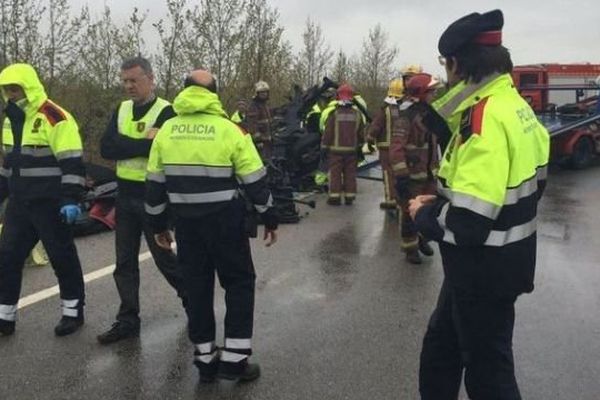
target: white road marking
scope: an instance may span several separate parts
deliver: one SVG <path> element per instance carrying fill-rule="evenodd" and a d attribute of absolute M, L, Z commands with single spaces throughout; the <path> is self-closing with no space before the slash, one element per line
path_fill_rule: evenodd
<path fill-rule="evenodd" d="M 20 299 L 18 305 L 18 309 L 22 309 L 26 307 L 37 303 L 59 294 L 59 286 L 57 285 L 51 287 L 29 295 Z M 87 283 L 101 278 L 113 273 L 116 264 L 112 264 L 108 266 L 84 275 L 84 282 Z M 138 258 L 140 263 L 151 258 L 151 253 L 148 251 L 144 253 L 141 253 Z"/>

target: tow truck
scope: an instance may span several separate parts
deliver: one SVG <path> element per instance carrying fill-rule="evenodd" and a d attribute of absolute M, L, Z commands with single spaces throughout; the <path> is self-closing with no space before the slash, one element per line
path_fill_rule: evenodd
<path fill-rule="evenodd" d="M 513 78 L 516 86 L 521 94 L 533 108 L 539 119 L 547 128 L 552 139 L 551 150 L 551 157 L 552 161 L 564 167 L 579 169 L 587 167 L 600 152 L 600 64 L 540 64 L 532 65 L 516 66 L 513 71 Z"/>

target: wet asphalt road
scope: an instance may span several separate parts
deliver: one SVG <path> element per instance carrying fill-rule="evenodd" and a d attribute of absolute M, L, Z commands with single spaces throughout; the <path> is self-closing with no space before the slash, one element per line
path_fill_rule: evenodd
<path fill-rule="evenodd" d="M 258 240 L 253 246 L 258 275 L 255 333 L 253 359 L 261 364 L 263 375 L 259 381 L 245 385 L 220 384 L 200 385 L 192 362 L 192 348 L 186 337 L 186 319 L 175 295 L 149 260 L 142 264 L 142 337 L 104 347 L 97 344 L 95 336 L 111 324 L 117 307 L 115 286 L 110 275 L 87 284 L 86 326 L 69 338 L 54 338 L 53 327 L 60 315 L 57 296 L 22 309 L 15 336 L 0 339 L 0 400 L 13 399 L 261 399 L 418 399 L 417 374 L 421 339 L 443 277 L 437 255 L 421 266 L 407 265 L 399 248 L 398 224 L 378 209 L 381 188 L 377 182 L 361 181 L 357 205 L 335 208 L 325 206 L 323 196 L 317 196 L 319 206 L 299 224 L 282 226 L 278 245 L 266 250 Z M 552 176 L 539 216 L 538 268 L 535 293 L 519 298 L 514 343 L 518 377 L 524 399 L 600 399 L 600 165 L 584 171 L 556 171 Z M 77 240 L 86 274 L 114 263 L 112 232 Z M 26 268 L 23 297 L 56 284 L 49 268 Z M 223 313 L 222 291 L 218 291 L 218 314 L 221 321 Z"/>

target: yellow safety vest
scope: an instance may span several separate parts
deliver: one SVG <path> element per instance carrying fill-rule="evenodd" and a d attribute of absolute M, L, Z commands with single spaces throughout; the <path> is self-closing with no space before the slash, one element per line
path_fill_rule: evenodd
<path fill-rule="evenodd" d="M 140 119 L 136 121 L 133 120 L 133 108 L 134 104 L 132 100 L 128 100 L 121 103 L 118 113 L 118 127 L 119 133 L 128 137 L 135 139 L 143 139 L 147 137 L 147 132 L 152 129 L 163 109 L 171 104 L 162 98 L 157 98 L 155 103 L 145 115 Z M 142 182 L 145 180 L 148 158 L 144 157 L 136 157 L 117 161 L 117 176 L 121 179 L 132 181 Z"/>

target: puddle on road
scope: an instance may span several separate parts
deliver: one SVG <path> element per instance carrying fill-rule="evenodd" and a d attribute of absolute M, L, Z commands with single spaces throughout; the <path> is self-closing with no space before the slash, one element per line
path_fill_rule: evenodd
<path fill-rule="evenodd" d="M 360 255 L 360 245 L 357 239 L 357 233 L 354 226 L 348 225 L 340 230 L 329 235 L 318 245 L 313 257 L 317 262 L 325 283 L 329 284 L 332 293 L 337 293 L 350 289 L 353 283 L 351 276 L 357 272 L 356 260 Z M 330 294 L 330 289 L 325 291 Z"/>

